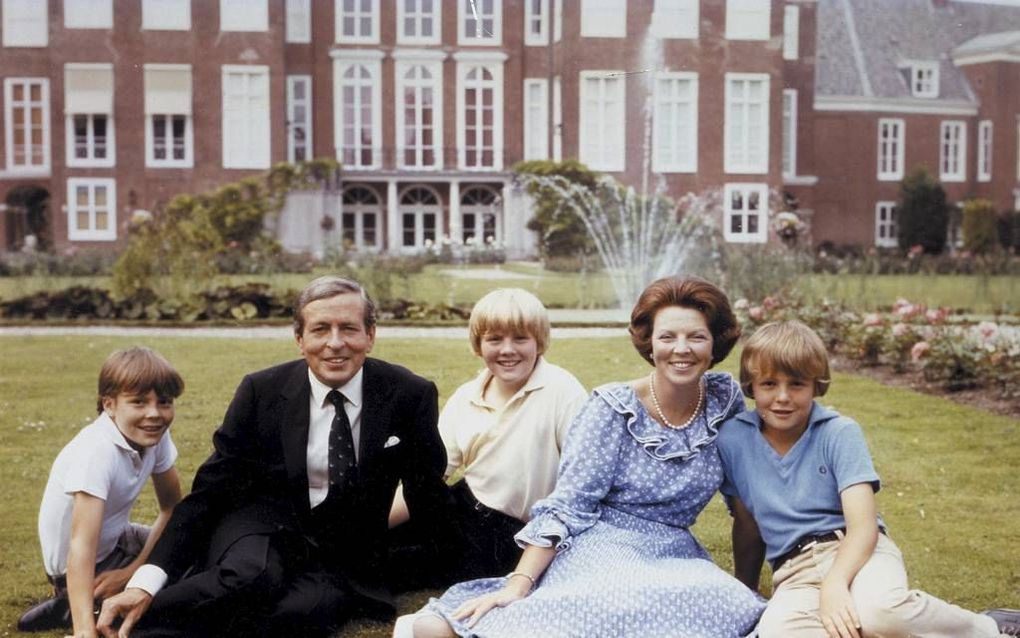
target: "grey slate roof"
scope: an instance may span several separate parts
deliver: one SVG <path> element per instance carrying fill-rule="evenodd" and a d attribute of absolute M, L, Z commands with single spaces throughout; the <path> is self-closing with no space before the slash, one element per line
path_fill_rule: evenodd
<path fill-rule="evenodd" d="M 939 61 L 940 87 L 939 100 L 975 102 L 963 72 L 952 63 L 951 54 L 956 47 L 967 42 L 969 47 L 978 36 L 988 37 L 982 46 L 1009 40 L 1003 32 L 1020 31 L 1020 7 L 954 2 L 938 7 L 930 0 L 818 0 L 816 96 L 831 96 L 893 98 L 912 98 L 905 68 L 910 62 Z"/>

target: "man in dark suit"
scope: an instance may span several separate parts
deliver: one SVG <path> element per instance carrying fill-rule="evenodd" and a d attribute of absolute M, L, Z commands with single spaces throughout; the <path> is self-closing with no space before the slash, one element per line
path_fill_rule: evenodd
<path fill-rule="evenodd" d="M 383 581 L 388 513 L 399 481 L 413 515 L 432 522 L 441 536 L 446 493 L 442 478 L 446 463 L 444 447 L 437 431 L 437 391 L 434 384 L 400 367 L 367 357 L 375 340 L 375 308 L 358 283 L 338 277 L 322 277 L 310 283 L 300 295 L 295 310 L 295 336 L 304 358 L 250 374 L 243 379 L 213 440 L 214 452 L 197 471 L 191 494 L 180 503 L 145 565 L 138 570 L 123 593 L 104 601 L 98 625 L 104 636 L 127 636 L 137 624 L 136 636 L 252 635 L 324 636 L 353 616 L 391 617 L 395 608 Z M 123 616 L 119 631 L 112 625 Z"/>

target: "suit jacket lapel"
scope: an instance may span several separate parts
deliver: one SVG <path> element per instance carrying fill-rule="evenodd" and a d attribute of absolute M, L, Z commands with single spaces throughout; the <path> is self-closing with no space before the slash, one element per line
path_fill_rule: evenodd
<path fill-rule="evenodd" d="M 297 511 L 306 514 L 310 512 L 310 506 L 308 493 L 307 456 L 309 418 L 310 385 L 308 379 L 308 369 L 304 362 L 299 363 L 282 388 L 279 402 L 277 406 L 277 417 L 281 425 L 280 435 L 287 469 L 289 488 L 292 500 L 297 507 Z"/>
<path fill-rule="evenodd" d="M 364 471 L 371 469 L 377 455 L 381 452 L 390 432 L 390 421 L 392 413 L 388 406 L 392 388 L 381 378 L 375 361 L 367 358 L 364 365 L 363 398 L 364 403 L 362 412 L 361 435 L 359 447 L 360 465 Z M 360 476 L 366 476 L 363 470 Z"/>

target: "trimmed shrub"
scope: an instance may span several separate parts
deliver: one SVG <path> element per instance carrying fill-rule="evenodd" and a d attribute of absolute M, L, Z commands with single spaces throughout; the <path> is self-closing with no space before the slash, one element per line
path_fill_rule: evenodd
<path fill-rule="evenodd" d="M 538 233 L 540 256 L 544 258 L 573 257 L 579 255 L 589 255 L 595 252 L 595 247 L 581 219 L 567 207 L 563 205 L 565 199 L 555 188 L 532 181 L 527 183 L 526 189 L 534 201 L 534 215 L 527 223 L 527 228 Z M 559 177 L 594 192 L 597 188 L 598 174 L 576 160 L 570 160 L 560 162 L 541 160 L 518 162 L 512 170 L 520 176 Z"/>
<path fill-rule="evenodd" d="M 939 183 L 932 178 L 923 168 L 917 168 L 905 177 L 901 185 L 900 199 L 897 211 L 898 243 L 900 248 L 906 251 L 915 246 L 921 246 L 925 254 L 941 254 L 946 245 L 950 211 L 945 192 Z"/>
<path fill-rule="evenodd" d="M 973 199 L 964 203 L 962 210 L 962 224 L 963 242 L 965 250 L 977 255 L 984 254 L 995 251 L 998 246 L 997 214 L 991 201 L 984 199 Z"/>

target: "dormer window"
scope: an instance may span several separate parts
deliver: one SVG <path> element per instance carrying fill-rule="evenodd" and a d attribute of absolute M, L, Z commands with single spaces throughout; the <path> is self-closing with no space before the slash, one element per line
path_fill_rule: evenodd
<path fill-rule="evenodd" d="M 909 66 L 911 94 L 915 97 L 922 98 L 937 98 L 939 94 L 939 67 L 937 62 L 915 62 Z"/>

